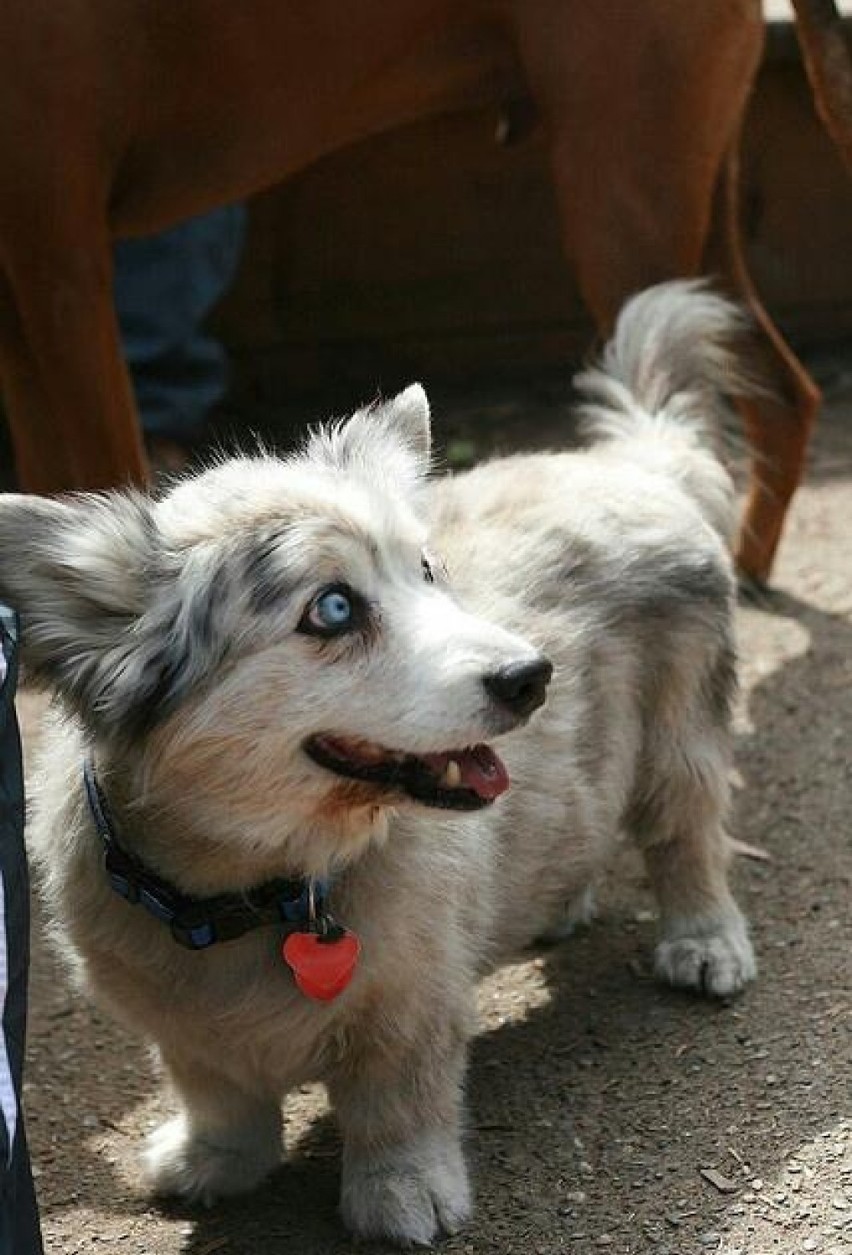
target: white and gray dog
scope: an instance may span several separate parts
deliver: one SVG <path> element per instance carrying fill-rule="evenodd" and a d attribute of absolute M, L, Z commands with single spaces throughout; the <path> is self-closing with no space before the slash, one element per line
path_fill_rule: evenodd
<path fill-rule="evenodd" d="M 355 1234 L 424 1243 L 464 1222 L 472 1204 L 460 1138 L 463 1078 L 478 976 L 544 934 L 562 931 L 623 834 L 639 844 L 660 907 L 656 971 L 665 982 L 722 996 L 736 993 L 756 972 L 746 924 L 726 885 L 730 705 L 736 677 L 732 641 L 731 482 L 713 452 L 720 392 L 738 384 L 727 343 L 739 319 L 729 304 L 696 285 L 672 282 L 637 296 L 626 306 L 600 366 L 579 377 L 592 443 L 580 452 L 516 456 L 430 482 L 428 404 L 419 385 L 310 438 L 300 456 L 235 458 L 179 483 L 158 500 L 130 492 L 52 501 L 12 495 L 0 499 L 0 593 L 20 608 L 30 672 L 58 693 L 37 785 L 31 836 L 43 887 L 80 981 L 132 1028 L 155 1042 L 181 1110 L 152 1136 L 145 1160 L 153 1188 L 203 1201 L 254 1187 L 280 1162 L 282 1096 L 305 1081 L 325 1081 L 343 1133 L 342 1214 Z"/>

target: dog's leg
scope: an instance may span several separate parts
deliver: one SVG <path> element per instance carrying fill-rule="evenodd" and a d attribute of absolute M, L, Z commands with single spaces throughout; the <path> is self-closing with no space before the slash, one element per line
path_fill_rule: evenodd
<path fill-rule="evenodd" d="M 429 1244 L 438 1234 L 455 1232 L 471 1214 L 471 1194 L 460 1139 L 460 1113 L 466 1034 L 453 1031 L 446 1007 L 440 1007 L 429 1022 L 420 1020 L 418 1046 L 406 1045 L 406 1025 L 394 1036 L 385 1036 L 376 1028 L 364 1027 L 369 1045 L 335 1075 L 329 1088 L 344 1135 L 341 1207 L 344 1221 L 353 1233 L 366 1238 L 385 1238 L 408 1244 Z"/>
<path fill-rule="evenodd" d="M 563 919 L 540 936 L 537 941 L 545 945 L 555 945 L 572 937 L 580 930 L 590 925 L 594 919 L 596 912 L 594 887 L 590 884 L 569 902 Z"/>
<path fill-rule="evenodd" d="M 730 844 L 723 826 L 729 799 L 729 744 L 728 721 L 734 678 L 731 652 L 726 647 L 709 668 L 680 674 L 675 656 L 667 673 L 666 690 L 648 716 L 643 752 L 626 826 L 639 843 L 660 909 L 660 938 L 655 957 L 656 975 L 670 984 L 721 997 L 734 994 L 756 975 L 756 966 L 746 922 L 730 891 L 727 876 Z"/>
<path fill-rule="evenodd" d="M 772 359 L 774 380 L 782 390 L 777 397 L 738 401 L 738 405 L 744 421 L 752 460 L 749 488 L 736 555 L 739 570 L 758 587 L 767 584 L 790 502 L 803 477 L 809 440 L 820 408 L 821 393 L 765 312 L 754 294 L 747 300 L 757 323 L 762 329 Z"/>
<path fill-rule="evenodd" d="M 739 401 L 752 457 L 752 470 L 737 554 L 738 566 L 745 576 L 761 585 L 768 579 L 788 507 L 803 475 L 808 443 L 819 409 L 821 393 L 766 312 L 754 286 L 744 254 L 739 209 L 739 145 L 734 145 L 726 162 L 718 194 L 712 245 L 719 254 L 719 267 L 730 281 L 734 294 L 747 305 L 761 338 L 764 357 L 761 367 L 768 377 L 770 394 Z"/>
<path fill-rule="evenodd" d="M 111 252 L 104 221 L 100 236 L 93 230 L 91 220 L 60 233 L 52 223 L 34 220 L 26 234 L 8 229 L 4 235 L 4 268 L 0 275 L 0 369 L 20 488 L 26 491 L 49 493 L 75 489 L 93 489 L 145 482 L 147 470 L 129 379 L 123 360 L 111 289 Z"/>
<path fill-rule="evenodd" d="M 679 825 L 672 825 L 667 837 L 644 846 L 643 851 L 648 872 L 658 900 L 661 914 L 661 937 L 655 953 L 656 976 L 670 984 L 719 997 L 737 994 L 756 974 L 756 964 L 745 920 L 727 884 L 728 840 L 718 821 L 703 822 L 685 812 Z M 696 817 L 705 800 L 698 797 L 688 798 L 689 789 L 684 789 L 678 803 L 687 807 L 694 804 Z"/>
<path fill-rule="evenodd" d="M 253 1190 L 281 1161 L 281 1109 L 277 1098 L 243 1089 L 221 1074 L 205 1069 L 196 1059 L 186 1060 L 172 1053 L 164 1056 L 164 1063 L 182 1107 L 181 1114 L 163 1124 L 150 1136 L 143 1161 L 152 1189 L 164 1196 L 177 1196 L 207 1205 L 221 1197 Z"/>
<path fill-rule="evenodd" d="M 598 8 L 550 0 L 535 5 L 513 4 L 510 17 L 521 59 L 546 129 L 565 250 L 574 267 L 581 291 L 601 330 L 607 333 L 626 298 L 646 286 L 672 278 L 691 276 L 699 269 L 710 224 L 714 188 L 744 110 L 762 52 L 764 29 L 759 0 L 710 0 L 700 5 L 684 5 L 674 0 L 649 0 L 641 5 L 620 6 L 617 20 L 603 21 Z"/>
<path fill-rule="evenodd" d="M 764 25 L 760 5 L 749 0 L 686 5 L 660 0 L 621 9 L 617 22 L 602 22 L 597 9 L 551 1 L 546 5 L 514 5 L 512 19 L 525 69 L 547 128 L 565 250 L 574 267 L 580 290 L 601 331 L 607 335 L 624 300 L 643 287 L 672 278 L 692 276 L 701 269 L 710 228 L 715 189 L 722 182 L 724 268 L 755 317 L 778 385 L 779 398 L 745 402 L 742 408 L 754 466 L 737 555 L 742 571 L 759 582 L 767 578 L 788 503 L 800 479 L 806 446 L 820 396 L 761 306 L 744 262 L 736 202 L 735 160 L 741 124 L 763 47 Z"/>

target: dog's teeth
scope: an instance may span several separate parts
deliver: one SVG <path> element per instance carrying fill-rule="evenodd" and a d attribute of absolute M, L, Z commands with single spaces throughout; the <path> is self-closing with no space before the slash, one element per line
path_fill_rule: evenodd
<path fill-rule="evenodd" d="M 461 770 L 458 762 L 454 759 L 450 759 L 446 766 L 441 778 L 440 784 L 449 788 L 455 788 L 459 786 L 461 782 Z"/>

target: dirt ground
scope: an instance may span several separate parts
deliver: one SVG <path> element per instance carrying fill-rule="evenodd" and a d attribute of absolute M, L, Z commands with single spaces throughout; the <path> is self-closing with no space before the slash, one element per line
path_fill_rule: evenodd
<path fill-rule="evenodd" d="M 793 509 L 771 597 L 738 612 L 744 689 L 737 725 L 736 833 L 766 856 L 741 858 L 735 870 L 736 889 L 753 922 L 761 969 L 759 984 L 733 1005 L 711 1005 L 655 987 L 648 973 L 655 922 L 638 866 L 626 857 L 605 888 L 598 921 L 558 950 L 537 954 L 487 980 L 480 994 L 481 1033 L 473 1047 L 469 1078 L 469 1152 L 479 1198 L 474 1223 L 443 1247 L 451 1255 L 548 1255 L 552 1252 L 676 1255 L 718 1250 L 726 1255 L 852 1255 L 852 894 L 852 563 L 852 378 L 830 366 L 832 403 L 818 431 L 809 478 Z M 47 1249 L 54 1255 L 96 1251 L 178 1255 L 340 1255 L 353 1249 L 337 1218 L 338 1142 L 322 1093 L 309 1089 L 287 1102 L 288 1161 L 266 1188 L 248 1199 L 208 1211 L 155 1207 L 139 1188 L 134 1159 L 140 1139 L 170 1108 L 158 1091 L 147 1049 L 72 994 L 37 929 L 35 939 L 27 1108 Z M 482 452 L 483 432 L 498 433 L 501 445 L 548 442 L 566 430 L 560 390 L 537 384 L 535 391 L 481 394 L 462 419 L 459 399 L 443 398 L 454 420 L 443 435 L 458 462 Z M 40 705 L 25 694 L 22 705 L 28 749 L 36 738 Z"/>

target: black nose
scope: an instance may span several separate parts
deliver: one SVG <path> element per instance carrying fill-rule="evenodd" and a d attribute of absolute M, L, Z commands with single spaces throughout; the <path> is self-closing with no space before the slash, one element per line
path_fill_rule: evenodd
<path fill-rule="evenodd" d="M 546 696 L 546 688 L 552 676 L 553 667 L 550 661 L 543 657 L 530 661 L 509 664 L 484 677 L 483 683 L 490 696 L 519 717 L 530 714 L 544 703 Z"/>

